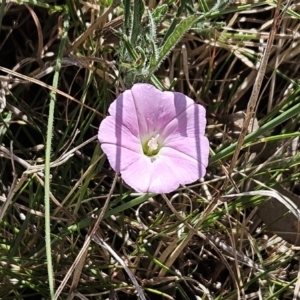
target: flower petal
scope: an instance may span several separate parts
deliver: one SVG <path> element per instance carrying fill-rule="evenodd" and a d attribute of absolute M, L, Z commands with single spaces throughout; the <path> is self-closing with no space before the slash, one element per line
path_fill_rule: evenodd
<path fill-rule="evenodd" d="M 187 184 L 192 182 L 200 178 L 204 177 L 208 163 L 209 153 L 209 144 L 208 139 L 204 136 L 199 136 L 198 138 L 194 138 L 180 137 L 177 139 L 172 140 L 167 143 L 166 142 L 158 154 L 173 161 L 173 163 L 176 167 L 176 169 L 181 169 L 180 173 L 181 177 L 180 184 Z"/>
<path fill-rule="evenodd" d="M 180 136 L 187 137 L 192 137 L 197 138 L 197 137 L 205 134 L 206 120 L 206 112 L 203 106 L 200 105 L 193 102 L 187 106 L 185 110 L 180 114 L 179 114 L 164 127 L 163 127 L 160 135 L 166 139 L 176 139 Z M 175 93 L 175 101 L 181 101 L 182 97 L 180 93 Z"/>
<path fill-rule="evenodd" d="M 183 138 L 175 145 L 168 147 L 164 147 L 160 150 L 159 154 L 154 157 L 148 157 L 142 154 L 138 154 L 126 148 L 116 147 L 106 144 L 102 146 L 104 152 L 107 153 L 110 164 L 115 170 L 120 172 L 124 181 L 135 190 L 139 192 L 150 193 L 168 193 L 173 191 L 181 185 L 189 184 L 204 176 L 208 162 L 208 154 L 209 148 L 207 138 L 203 136 L 199 138 L 201 146 L 198 152 L 196 147 L 192 147 L 192 143 L 191 139 Z M 121 159 L 117 159 L 118 155 L 119 152 Z"/>
<path fill-rule="evenodd" d="M 194 113 L 195 107 L 198 107 L 198 110 L 201 110 L 201 118 L 205 120 L 205 110 L 202 106 L 195 104 L 193 100 L 181 93 L 168 92 L 161 92 L 153 86 L 148 84 L 135 84 L 131 90 L 135 105 L 136 112 L 138 119 L 141 136 L 146 135 L 160 133 L 171 122 L 175 120 L 174 125 L 179 124 L 182 130 L 182 134 L 185 134 L 184 126 L 186 126 L 189 117 Z M 186 113 L 189 106 L 193 108 L 188 116 Z M 176 119 L 180 116 L 180 120 Z M 201 130 L 204 134 L 204 129 Z"/>
<path fill-rule="evenodd" d="M 142 157 L 147 157 L 143 154 L 138 154 L 133 150 L 129 148 L 121 147 L 123 146 L 112 144 L 106 143 L 101 145 L 102 150 L 106 154 L 110 164 L 114 171 L 119 172 L 122 174 L 123 170 L 126 170 Z"/>
<path fill-rule="evenodd" d="M 109 114 L 117 120 L 120 125 L 127 127 L 129 131 L 130 130 L 132 134 L 138 137 L 140 136 L 138 120 L 138 117 L 135 111 L 135 106 L 131 91 L 127 89 L 124 93 L 120 94 L 114 102 L 112 102 L 108 110 Z"/>
<path fill-rule="evenodd" d="M 166 163 L 165 158 L 159 155 L 153 158 L 145 156 L 141 156 L 134 161 L 120 172 L 124 181 L 135 190 L 139 192 L 148 193 L 168 193 L 175 190 L 179 186 L 179 182 L 173 177 L 174 171 L 174 164 L 170 163 L 171 164 Z"/>
<path fill-rule="evenodd" d="M 114 117 L 108 116 L 101 123 L 98 133 L 98 138 L 101 144 L 102 150 L 104 145 L 109 144 L 115 147 L 121 146 L 122 147 L 127 148 L 136 153 L 143 153 L 142 145 L 138 137 L 133 134 L 130 130 L 117 120 Z M 119 161 L 121 158 L 121 152 L 117 155 Z M 115 171 L 119 167 L 115 166 Z M 108 154 L 105 150 L 104 153 Z"/>
<path fill-rule="evenodd" d="M 194 126 L 196 130 L 195 135 L 204 134 L 206 121 L 205 116 L 205 110 L 202 106 L 197 104 L 190 98 L 181 93 L 173 92 L 161 92 L 153 86 L 149 84 L 135 84 L 131 90 L 127 90 L 118 97 L 110 106 L 109 111 L 110 115 L 115 117 L 119 122 L 124 124 L 131 132 L 141 138 L 161 132 L 166 136 L 177 128 L 182 136 L 189 136 L 189 131 L 193 131 Z"/>

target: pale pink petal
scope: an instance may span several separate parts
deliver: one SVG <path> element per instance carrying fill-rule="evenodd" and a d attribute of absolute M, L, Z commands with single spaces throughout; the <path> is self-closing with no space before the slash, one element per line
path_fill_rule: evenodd
<path fill-rule="evenodd" d="M 185 184 L 190 183 L 200 178 L 204 177 L 208 163 L 209 153 L 209 144 L 208 139 L 204 136 L 199 136 L 197 139 L 193 138 L 179 137 L 164 144 L 159 153 L 159 154 L 172 160 L 177 169 L 182 169 L 182 181 L 180 181 L 181 184 Z M 188 170 L 189 177 L 185 177 L 191 180 L 188 182 L 184 180 L 184 170 Z"/>
<path fill-rule="evenodd" d="M 98 133 L 98 138 L 101 144 L 102 149 L 105 144 L 110 144 L 116 147 L 120 146 L 131 150 L 137 153 L 143 154 L 142 146 L 139 138 L 133 134 L 130 130 L 121 123 L 117 122 L 119 121 L 114 118 L 108 115 L 101 123 Z M 119 161 L 121 158 L 119 153 L 119 155 Z"/>
<path fill-rule="evenodd" d="M 203 106 L 197 104 L 193 102 L 192 104 L 187 107 L 188 108 L 178 115 L 172 120 L 164 127 L 162 128 L 161 133 L 162 137 L 166 139 L 176 139 L 180 136 L 197 138 L 199 136 L 205 134 L 206 120 L 206 112 Z M 180 100 L 182 94 L 176 93 L 180 95 L 179 100 Z M 177 99 L 177 96 L 174 97 Z"/>
<path fill-rule="evenodd" d="M 109 113 L 130 130 L 134 134 L 141 137 L 151 135 L 160 132 L 165 129 L 163 133 L 166 136 L 177 128 L 179 128 L 180 135 L 189 136 L 189 131 L 193 131 L 193 126 L 196 126 L 196 134 L 204 134 L 206 121 L 205 116 L 205 109 L 201 106 L 197 104 L 190 98 L 181 93 L 171 92 L 161 92 L 153 86 L 149 84 L 135 84 L 131 90 L 127 90 L 118 97 L 111 105 L 109 109 Z"/>
<path fill-rule="evenodd" d="M 148 84 L 135 84 L 131 90 L 133 98 L 135 103 L 136 113 L 138 117 L 139 126 L 141 135 L 146 135 L 150 133 L 159 133 L 173 120 L 180 116 L 181 116 L 181 125 L 183 126 L 187 121 L 188 117 L 185 113 L 189 106 L 196 106 L 193 100 L 181 93 L 168 92 L 161 92 L 153 86 Z"/>
<path fill-rule="evenodd" d="M 148 193 L 168 193 L 173 191 L 180 185 L 176 177 L 174 181 L 174 173 L 178 173 L 176 174 L 179 175 L 177 170 L 173 163 L 169 163 L 164 156 L 157 155 L 156 157 L 152 158 L 145 156 L 137 158 L 131 165 L 129 165 L 120 172 L 124 181 L 135 190 L 139 192 Z"/>
<path fill-rule="evenodd" d="M 204 156 L 208 148 L 204 149 L 203 161 L 197 159 L 197 154 L 191 151 L 187 154 L 172 148 L 167 147 L 163 147 L 157 156 L 153 157 L 141 156 L 137 156 L 135 160 L 130 161 L 127 157 L 131 156 L 126 149 L 123 153 L 126 159 L 120 171 L 124 181 L 135 190 L 139 192 L 150 193 L 168 193 L 173 191 L 181 185 L 192 183 L 199 179 L 205 175 L 205 171 L 208 161 Z M 203 144 L 207 143 L 204 139 Z M 205 156 L 208 156 L 207 151 Z"/>
<path fill-rule="evenodd" d="M 115 118 L 119 124 L 121 124 L 129 129 L 132 133 L 134 135 L 138 137 L 140 136 L 138 118 L 136 112 L 134 100 L 132 96 L 131 90 L 126 90 L 124 93 L 120 94 L 114 102 L 112 102 L 108 110 L 110 115 L 111 116 Z"/>
<path fill-rule="evenodd" d="M 123 170 L 127 170 L 128 168 L 130 169 L 140 158 L 145 159 L 148 157 L 143 154 L 139 154 L 132 150 L 133 149 L 123 147 L 118 145 L 106 143 L 105 143 L 100 146 L 106 155 L 111 166 L 116 172 L 121 172 L 122 175 Z M 123 178 L 126 183 L 127 181 Z"/>
<path fill-rule="evenodd" d="M 116 171 L 121 173 L 121 176 L 124 181 L 137 192 L 150 193 L 169 193 L 179 187 L 180 182 L 177 178 L 181 178 L 181 173 L 174 165 L 174 161 L 172 164 L 172 159 L 158 155 L 151 158 L 142 154 L 142 155 L 137 154 L 133 151 L 127 148 L 124 148 L 110 144 L 103 144 L 101 147 L 106 154 L 112 168 Z M 175 173 L 177 177 L 173 177 Z"/>

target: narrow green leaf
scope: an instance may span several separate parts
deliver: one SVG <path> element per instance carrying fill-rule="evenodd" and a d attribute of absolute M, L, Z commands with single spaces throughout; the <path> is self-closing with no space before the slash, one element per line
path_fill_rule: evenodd
<path fill-rule="evenodd" d="M 165 43 L 169 37 L 174 31 L 178 23 L 178 18 L 176 17 L 174 17 L 171 24 L 168 29 L 165 35 L 164 36 L 163 40 L 161 44 L 161 45 L 165 44 Z"/>
<path fill-rule="evenodd" d="M 114 34 L 118 36 L 123 42 L 126 49 L 127 49 L 128 53 L 130 56 L 134 61 L 138 60 L 138 55 L 134 48 L 128 39 L 128 37 L 124 34 L 120 32 L 113 30 Z"/>
<path fill-rule="evenodd" d="M 156 65 L 151 65 L 151 69 L 156 70 L 158 67 L 180 40 L 184 35 L 192 26 L 194 23 L 198 21 L 199 15 L 193 15 L 183 20 L 177 25 L 175 29 L 169 37 L 164 44 L 159 50 L 159 56 L 157 62 L 156 60 Z"/>
<path fill-rule="evenodd" d="M 153 65 L 155 65 L 157 60 L 158 60 L 158 50 L 157 46 L 153 40 L 149 40 L 150 46 L 152 50 L 152 52 L 151 56 L 149 60 L 150 64 L 150 66 Z"/>
<path fill-rule="evenodd" d="M 144 1 L 140 0 L 134 0 L 133 12 L 132 29 L 131 27 L 130 40 L 132 45 L 134 46 L 136 45 L 138 36 L 141 34 L 142 26 L 142 17 L 144 13 L 145 8 Z"/>
<path fill-rule="evenodd" d="M 206 0 L 200 0 L 199 3 L 199 4 L 201 11 L 207 13 L 209 10 L 209 8 L 206 2 Z"/>
<path fill-rule="evenodd" d="M 149 10 L 146 12 L 148 12 L 149 22 L 148 22 L 150 30 L 149 34 L 150 36 L 147 35 L 147 39 L 150 45 L 152 51 L 149 59 L 150 65 L 154 65 L 158 58 L 158 48 L 156 43 L 157 39 L 156 34 L 156 25 L 154 21 L 153 17 Z"/>
<path fill-rule="evenodd" d="M 166 90 L 164 88 L 164 87 L 155 75 L 152 75 L 150 79 L 152 84 L 157 88 L 161 90 L 162 91 Z"/>
<path fill-rule="evenodd" d="M 130 33 L 126 30 L 128 30 L 130 26 L 130 15 L 131 17 L 130 8 L 130 0 L 125 0 L 123 1 L 124 9 L 124 33 L 125 31 L 127 35 L 128 34 Z"/>
<path fill-rule="evenodd" d="M 247 135 L 244 140 L 244 144 L 254 140 L 255 139 L 272 129 L 300 113 L 300 103 L 299 103 L 294 106 L 288 110 L 280 114 L 280 115 L 273 119 L 269 122 L 263 125 L 257 130 Z M 222 150 L 216 154 L 210 159 L 210 163 L 215 163 L 215 162 L 228 156 L 233 153 L 237 143 L 236 142 Z"/>
<path fill-rule="evenodd" d="M 227 6 L 231 4 L 233 2 L 230 0 L 218 0 L 218 2 L 217 0 L 215 4 L 210 10 L 210 12 L 224 10 Z"/>
<path fill-rule="evenodd" d="M 157 24 L 161 23 L 163 19 L 168 11 L 168 5 L 164 4 L 162 5 L 157 7 L 153 10 L 152 15 L 153 20 L 155 24 Z"/>
<path fill-rule="evenodd" d="M 157 40 L 156 37 L 156 25 L 154 21 L 153 17 L 149 10 L 147 10 L 148 17 L 149 19 L 148 24 L 149 28 L 149 32 L 151 40 L 155 42 Z"/>

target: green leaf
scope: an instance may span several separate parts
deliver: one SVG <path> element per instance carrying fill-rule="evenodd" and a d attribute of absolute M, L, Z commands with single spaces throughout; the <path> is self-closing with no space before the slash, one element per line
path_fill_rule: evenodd
<path fill-rule="evenodd" d="M 130 0 L 125 0 L 123 1 L 124 9 L 124 31 L 127 35 L 129 33 L 128 30 L 130 26 L 130 15 L 131 17 L 130 8 Z"/>
<path fill-rule="evenodd" d="M 113 30 L 114 34 L 120 38 L 123 42 L 128 54 L 129 54 L 130 58 L 135 61 L 139 58 L 137 53 L 133 46 L 132 45 L 129 41 L 127 36 L 124 34 L 115 30 Z"/>
<path fill-rule="evenodd" d="M 157 40 L 156 35 L 156 25 L 154 21 L 153 17 L 149 10 L 147 10 L 148 18 L 149 18 L 148 23 L 150 37 L 153 42 L 155 42 Z"/>
<path fill-rule="evenodd" d="M 150 66 L 153 65 L 155 65 L 157 60 L 158 60 L 158 50 L 157 46 L 153 40 L 149 40 L 149 43 L 152 50 L 151 56 L 149 60 L 150 64 Z"/>
<path fill-rule="evenodd" d="M 205 0 L 200 0 L 199 2 L 199 6 L 201 11 L 207 13 L 209 10 L 207 3 Z"/>
<path fill-rule="evenodd" d="M 150 53 L 150 57 L 149 59 L 150 65 L 154 64 L 154 66 L 158 58 L 158 48 L 156 43 L 157 39 L 156 34 L 156 25 L 154 21 L 153 17 L 149 10 L 147 10 L 149 19 L 148 25 L 150 30 L 149 35 L 146 35 L 148 42 L 150 45 L 151 50 Z"/>
<path fill-rule="evenodd" d="M 174 17 L 171 23 L 171 24 L 168 29 L 166 33 L 163 38 L 162 45 L 165 44 L 165 43 L 169 37 L 174 31 L 178 23 L 178 18 L 176 17 Z"/>
<path fill-rule="evenodd" d="M 157 7 L 153 10 L 152 15 L 153 20 L 155 24 L 157 24 L 161 23 L 163 19 L 168 11 L 168 5 L 164 4 L 162 5 Z"/>
<path fill-rule="evenodd" d="M 130 40 L 132 45 L 136 45 L 137 39 L 137 37 L 141 34 L 142 26 L 142 17 L 144 13 L 145 8 L 144 1 L 140 0 L 134 0 L 133 13 L 132 27 L 130 36 Z"/>
<path fill-rule="evenodd" d="M 192 26 L 192 25 L 198 21 L 199 15 L 195 15 L 188 17 L 180 22 L 175 28 L 175 30 L 170 34 L 168 38 L 159 50 L 159 55 L 155 65 L 151 65 L 151 67 L 152 71 L 156 70 L 162 62 L 181 39 Z"/>
<path fill-rule="evenodd" d="M 134 63 L 136 63 L 135 68 L 138 69 L 142 69 L 144 67 L 146 60 L 146 56 L 144 50 L 140 47 L 138 45 L 137 50 L 138 50 L 140 55 L 139 59 Z"/>

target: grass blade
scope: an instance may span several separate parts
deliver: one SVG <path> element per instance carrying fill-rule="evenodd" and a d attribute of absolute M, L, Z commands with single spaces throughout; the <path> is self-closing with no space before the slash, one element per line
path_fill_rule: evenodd
<path fill-rule="evenodd" d="M 53 132 L 54 111 L 56 99 L 56 93 L 51 91 L 50 96 L 50 100 L 48 121 L 47 134 L 46 146 L 45 161 L 45 229 L 46 251 L 47 265 L 49 286 L 50 294 L 51 299 L 54 299 L 54 278 L 52 266 L 51 247 L 51 237 L 50 214 L 50 167 L 51 151 L 51 147 Z M 53 87 L 57 89 L 58 85 L 59 75 L 61 67 L 61 62 L 66 43 L 67 34 L 69 25 L 69 17 L 68 13 L 64 16 L 63 29 L 63 33 L 62 35 L 56 62 L 53 81 Z"/>

